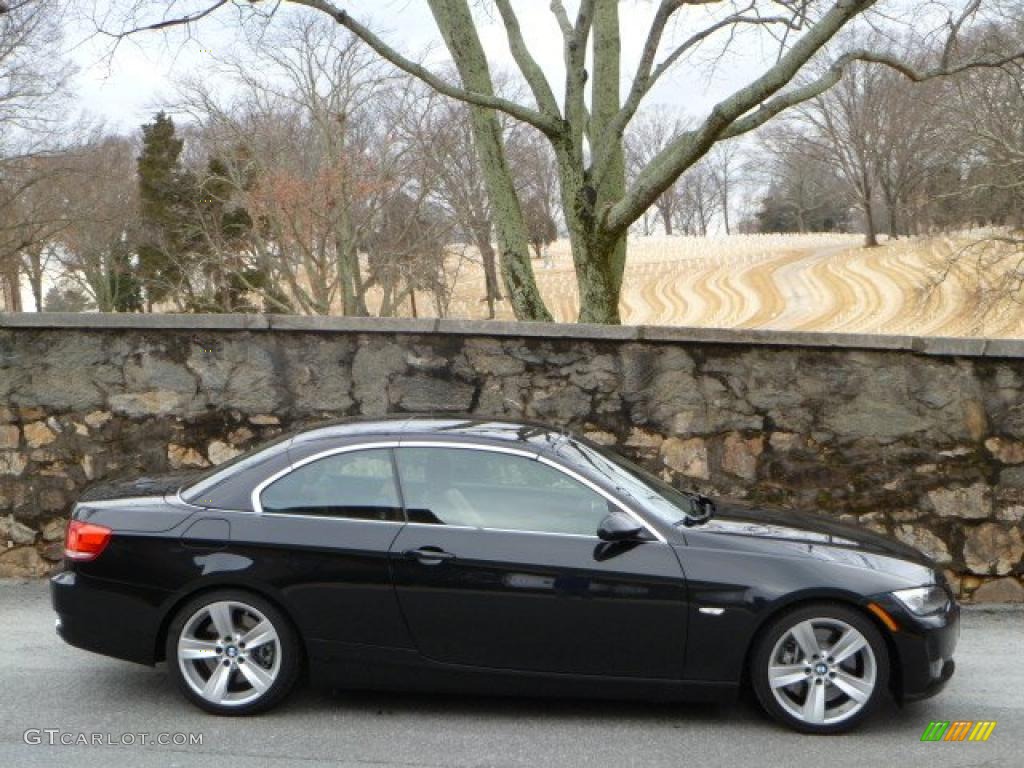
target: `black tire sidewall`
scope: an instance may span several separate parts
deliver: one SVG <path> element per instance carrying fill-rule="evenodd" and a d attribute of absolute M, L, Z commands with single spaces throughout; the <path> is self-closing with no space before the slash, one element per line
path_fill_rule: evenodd
<path fill-rule="evenodd" d="M 293 688 L 301 670 L 302 656 L 297 634 L 286 616 L 272 603 L 258 595 L 244 590 L 225 589 L 206 592 L 189 600 L 179 608 L 168 626 L 166 637 L 165 658 L 170 676 L 187 699 L 205 711 L 220 715 L 238 716 L 254 714 L 268 710 L 284 699 Z M 246 604 L 257 610 L 272 623 L 277 633 L 281 656 L 281 666 L 277 678 L 268 690 L 256 700 L 243 705 L 231 706 L 218 705 L 205 699 L 193 691 L 180 669 L 177 653 L 178 640 L 187 620 L 204 606 L 221 601 L 231 601 Z"/>
<path fill-rule="evenodd" d="M 821 602 L 798 607 L 771 621 L 760 633 L 752 654 L 749 673 L 752 687 L 761 706 L 771 717 L 796 730 L 807 733 L 822 734 L 842 733 L 853 729 L 874 711 L 888 690 L 890 664 L 887 644 L 879 629 L 867 615 L 853 607 L 835 603 Z M 777 702 L 769 684 L 767 672 L 770 654 L 780 637 L 793 626 L 803 621 L 816 618 L 831 618 L 843 621 L 855 628 L 864 636 L 874 653 L 877 669 L 875 687 L 868 701 L 853 715 L 838 723 L 817 725 L 804 722 L 794 717 Z"/>

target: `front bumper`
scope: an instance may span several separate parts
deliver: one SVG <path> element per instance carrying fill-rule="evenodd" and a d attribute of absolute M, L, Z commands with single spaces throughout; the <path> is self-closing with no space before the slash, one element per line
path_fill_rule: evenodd
<path fill-rule="evenodd" d="M 953 599 L 945 612 L 931 616 L 919 617 L 906 610 L 900 602 L 890 596 L 884 595 L 872 600 L 884 608 L 896 621 L 899 626 L 897 631 L 885 630 L 895 655 L 891 669 L 891 684 L 898 701 L 914 701 L 934 696 L 942 690 L 955 671 L 954 654 L 960 635 L 960 607 Z"/>
<path fill-rule="evenodd" d="M 139 592 L 139 588 L 85 576 L 72 570 L 63 570 L 50 579 L 51 602 L 57 614 L 56 631 L 65 642 L 78 648 L 117 658 L 149 665 L 155 664 L 157 650 L 156 645 L 160 624 L 160 613 Z"/>

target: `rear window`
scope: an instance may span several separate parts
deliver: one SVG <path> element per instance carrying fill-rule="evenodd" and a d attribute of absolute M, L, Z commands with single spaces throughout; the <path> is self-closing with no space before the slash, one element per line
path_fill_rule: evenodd
<path fill-rule="evenodd" d="M 181 489 L 180 494 L 182 499 L 191 504 L 208 507 L 207 499 L 223 482 L 265 462 L 285 449 L 287 444 L 294 436 L 294 431 L 279 436 L 271 441 L 211 468 L 192 478 L 189 485 Z"/>

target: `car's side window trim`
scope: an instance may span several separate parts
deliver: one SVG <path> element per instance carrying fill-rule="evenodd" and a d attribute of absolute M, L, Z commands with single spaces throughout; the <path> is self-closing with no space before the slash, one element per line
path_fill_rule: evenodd
<path fill-rule="evenodd" d="M 538 461 L 559 471 L 576 480 L 605 498 L 617 509 L 631 518 L 661 543 L 666 543 L 665 537 L 648 523 L 641 515 L 610 493 L 592 481 L 569 468 L 545 456 L 537 456 Z"/>
<path fill-rule="evenodd" d="M 618 510 L 632 518 L 658 541 L 665 544 L 666 539 L 641 516 L 613 495 L 589 479 L 562 465 L 536 452 L 498 446 L 447 441 L 415 440 L 400 440 L 397 448 L 446 448 L 475 450 L 515 455 L 534 460 L 552 468 L 568 476 L 604 498 Z M 497 531 L 597 539 L 596 532 L 593 536 L 582 534 L 571 534 L 523 529 L 495 528 L 467 526 L 450 526 L 478 530 Z M 397 476 L 400 492 L 404 496 L 400 472 Z M 415 523 L 409 522 L 408 525 L 436 525 L 431 523 Z"/>
<path fill-rule="evenodd" d="M 465 442 L 412 439 L 383 441 L 353 444 L 331 448 L 304 458 L 273 474 L 256 485 L 251 494 L 253 514 L 305 518 L 349 520 L 342 517 L 337 518 L 265 511 L 260 501 L 260 495 L 265 488 L 299 468 L 320 459 L 343 453 L 369 449 L 394 449 L 404 447 L 416 448 L 421 447 L 477 450 L 518 456 L 538 461 L 570 477 L 604 498 L 618 510 L 632 518 L 658 541 L 665 544 L 666 538 L 655 529 L 638 513 L 599 485 L 569 468 L 535 451 Z M 448 526 L 480 530 L 507 531 L 537 535 L 567 536 L 582 538 L 598 538 L 582 534 L 569 534 L 521 529 L 498 529 L 467 526 Z M 393 463 L 396 486 L 402 506 L 404 516 L 406 512 L 401 477 Z M 358 520 L 360 522 L 419 525 L 401 520 Z M 392 450 L 392 463 L 395 455 Z"/>
<path fill-rule="evenodd" d="M 383 441 L 377 442 L 353 444 L 337 447 L 320 452 L 304 458 L 273 474 L 256 485 L 251 494 L 251 498 L 254 514 L 301 518 L 344 520 L 373 523 L 404 524 L 405 520 L 368 520 L 353 518 L 327 516 L 307 515 L 299 513 L 277 512 L 269 512 L 264 510 L 260 499 L 263 490 L 273 483 L 300 468 L 315 461 L 334 455 L 362 450 L 377 449 L 392 449 L 398 446 L 398 441 Z M 401 488 L 396 474 L 394 480 L 401 499 Z M 393 462 L 391 467 L 394 473 Z"/>

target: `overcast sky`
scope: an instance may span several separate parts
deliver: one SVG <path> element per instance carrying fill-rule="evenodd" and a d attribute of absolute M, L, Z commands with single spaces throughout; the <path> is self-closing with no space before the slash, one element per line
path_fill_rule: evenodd
<path fill-rule="evenodd" d="M 142 33 L 122 41 L 111 55 L 111 39 L 95 34 L 92 21 L 82 16 L 69 26 L 67 43 L 80 70 L 77 82 L 77 107 L 103 118 L 110 127 L 129 131 L 151 118 L 152 113 L 171 101 L 175 79 L 201 73 L 210 66 L 212 56 L 228 58 L 246 43 L 240 34 L 236 11 L 228 7 L 192 27 L 190 38 L 183 31 Z M 721 61 L 713 74 L 706 65 L 694 71 L 693 64 L 708 62 L 712 49 L 708 48 L 688 64 L 677 66 L 660 84 L 647 103 L 670 104 L 697 115 L 707 110 L 719 96 L 749 80 L 770 55 L 752 36 Z M 374 2 L 340 2 L 406 55 L 425 58 L 435 67 L 443 64 L 447 57 L 424 0 L 378 0 Z M 556 95 L 562 92 L 563 74 L 560 33 L 548 8 L 548 0 L 516 0 L 515 4 L 529 46 L 551 79 Z M 623 3 L 621 13 L 624 73 L 631 76 L 653 13 L 653 4 L 644 0 Z M 495 69 L 514 69 L 500 20 L 481 15 L 480 34 Z M 706 24 L 711 12 L 700 6 L 684 9 L 671 36 L 681 39 Z M 285 6 L 279 13 L 317 14 L 314 10 Z"/>

